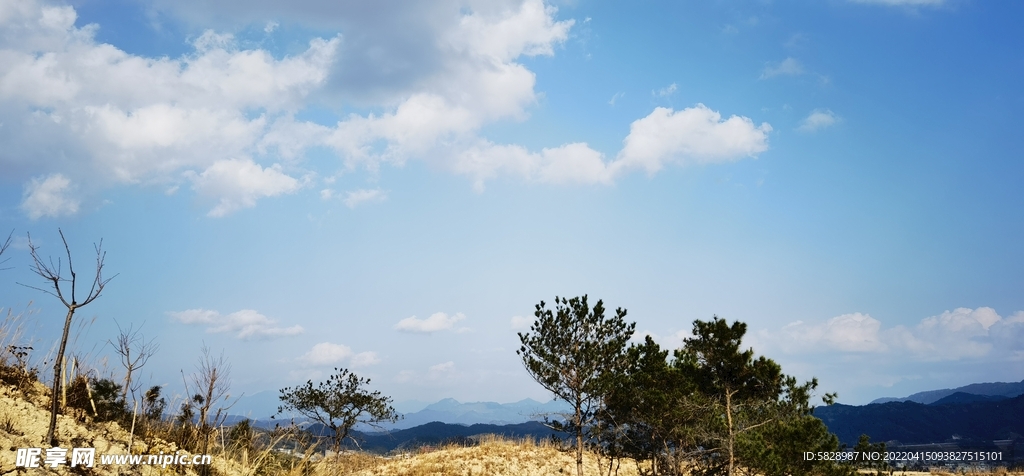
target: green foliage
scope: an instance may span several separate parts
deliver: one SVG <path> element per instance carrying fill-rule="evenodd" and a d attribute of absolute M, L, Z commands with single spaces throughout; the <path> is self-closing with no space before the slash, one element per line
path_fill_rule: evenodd
<path fill-rule="evenodd" d="M 601 436 L 603 449 L 613 457 L 619 455 L 652 462 L 658 469 L 658 474 L 680 474 L 693 449 L 697 448 L 702 432 L 701 425 L 705 417 L 707 406 L 695 391 L 695 386 L 677 369 L 668 365 L 667 353 L 648 335 L 643 344 L 634 344 L 626 352 L 626 365 L 606 399 L 604 408 L 598 413 L 599 427 L 615 428 L 614 432 L 606 432 Z"/>
<path fill-rule="evenodd" d="M 126 403 L 122 397 L 122 387 L 117 383 L 110 379 L 94 379 L 90 381 L 92 389 L 92 398 L 96 406 L 96 421 L 124 421 L 126 416 L 130 418 L 130 413 L 127 409 Z"/>
<path fill-rule="evenodd" d="M 748 470 L 766 476 L 806 476 L 810 475 L 843 476 L 855 474 L 854 468 L 828 461 L 805 460 L 803 452 L 836 452 L 839 447 L 838 438 L 830 432 L 821 420 L 811 415 L 797 415 L 780 419 L 741 435 L 737 441 L 738 458 Z"/>
<path fill-rule="evenodd" d="M 166 408 L 167 403 L 165 398 L 161 397 L 161 386 L 154 386 L 145 392 L 143 400 L 143 413 L 148 421 L 157 422 L 163 420 L 163 414 Z"/>
<path fill-rule="evenodd" d="M 885 442 L 871 443 L 869 435 L 863 434 L 859 437 L 858 442 L 853 451 L 858 455 L 862 455 L 874 453 L 884 455 L 886 451 L 886 446 Z M 882 460 L 873 460 L 866 458 L 858 457 L 856 460 L 856 465 L 861 468 L 870 469 L 875 469 L 879 474 L 889 469 L 886 461 Z"/>
<path fill-rule="evenodd" d="M 371 392 L 363 388 L 370 383 L 370 379 L 364 379 L 345 369 L 336 369 L 334 374 L 330 376 L 326 382 L 321 382 L 315 386 L 312 381 L 307 381 L 306 385 L 281 389 L 280 399 L 282 403 L 278 410 L 279 414 L 294 411 L 331 429 L 334 434 L 333 439 L 334 450 L 338 451 L 342 442 L 348 437 L 351 430 L 358 422 L 376 426 L 384 422 L 395 422 L 400 417 L 391 405 L 391 398 L 383 395 L 378 391 Z"/>
<path fill-rule="evenodd" d="M 740 350 L 747 325 L 737 321 L 731 325 L 716 316 L 712 321 L 693 321 L 693 336 L 684 340 L 684 346 L 675 352 L 675 366 L 695 385 L 699 392 L 708 398 L 714 405 L 716 418 L 708 422 L 709 440 L 718 444 L 722 449 L 721 455 L 724 460 L 710 466 L 708 473 L 714 474 L 725 472 L 731 476 L 736 473 L 736 440 L 739 434 L 770 423 L 775 417 L 779 398 L 782 393 L 785 379 L 778 364 L 764 356 L 755 359 L 753 349 Z"/>
<path fill-rule="evenodd" d="M 518 333 L 522 345 L 517 352 L 531 376 L 542 386 L 560 399 L 573 406 L 573 414 L 567 416 L 566 422 L 557 424 L 555 428 L 572 433 L 576 439 L 578 472 L 582 471 L 583 434 L 585 427 L 591 423 L 603 400 L 614 384 L 614 376 L 624 369 L 626 346 L 635 329 L 635 323 L 625 323 L 626 309 L 617 308 L 614 317 L 606 317 L 603 302 L 599 300 L 591 310 L 586 295 L 569 299 L 555 297 L 555 311 L 548 309 L 542 300 L 535 308 L 535 320 L 529 333 Z"/>
<path fill-rule="evenodd" d="M 590 434 L 600 441 L 599 448 L 610 457 L 628 456 L 641 461 L 651 461 L 653 474 L 670 475 L 688 474 L 705 475 L 735 474 L 741 469 L 749 474 L 802 476 L 807 475 L 845 476 L 851 473 L 851 467 L 820 461 L 803 461 L 803 451 L 839 451 L 838 440 L 813 413 L 814 408 L 809 402 L 819 383 L 814 379 L 799 385 L 795 378 L 783 374 L 779 365 L 768 358 L 755 356 L 753 350 L 741 348 L 747 325 L 740 322 L 729 323 L 716 317 L 710 321 L 694 321 L 692 337 L 684 340 L 684 346 L 676 350 L 672 359 L 649 337 L 641 344 L 634 344 L 625 353 L 625 364 L 613 380 Z M 826 404 L 835 400 L 835 394 L 825 394 Z"/>
<path fill-rule="evenodd" d="M 228 434 L 228 438 L 231 443 L 232 444 L 239 448 L 252 450 L 255 437 L 255 433 L 252 427 L 249 419 L 244 419 L 233 426 Z"/>
<path fill-rule="evenodd" d="M 695 320 L 693 326 L 693 337 L 684 339 L 684 346 L 675 352 L 676 366 L 688 376 L 705 395 L 713 395 L 724 403 L 726 399 L 736 401 L 738 406 L 745 402 L 753 402 L 775 400 L 782 392 L 783 378 L 780 366 L 773 361 L 762 356 L 754 360 L 753 349 L 739 350 L 746 331 L 746 324 L 738 321 L 731 325 L 716 316 L 710 322 Z"/>
<path fill-rule="evenodd" d="M 131 418 L 131 412 L 122 396 L 122 389 L 121 385 L 110 379 L 87 378 L 80 375 L 71 381 L 67 389 L 67 406 L 81 410 L 98 422 L 113 421 L 130 424 Z"/>

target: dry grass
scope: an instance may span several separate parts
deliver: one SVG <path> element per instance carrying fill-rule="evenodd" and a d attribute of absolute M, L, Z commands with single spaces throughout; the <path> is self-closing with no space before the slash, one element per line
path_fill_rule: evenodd
<path fill-rule="evenodd" d="M 478 445 L 469 447 L 451 446 L 434 451 L 411 455 L 403 455 L 363 462 L 368 466 L 348 474 L 359 476 L 468 476 L 473 475 L 518 476 L 570 475 L 576 472 L 575 454 L 546 443 L 536 443 L 532 440 L 511 440 L 498 437 L 483 437 Z M 584 455 L 584 470 L 586 474 L 607 474 L 608 459 L 600 460 L 591 452 Z M 635 463 L 630 460 L 621 462 L 617 473 L 622 476 L 635 476 L 639 474 Z M 317 468 L 317 475 L 332 474 L 329 460 Z"/>

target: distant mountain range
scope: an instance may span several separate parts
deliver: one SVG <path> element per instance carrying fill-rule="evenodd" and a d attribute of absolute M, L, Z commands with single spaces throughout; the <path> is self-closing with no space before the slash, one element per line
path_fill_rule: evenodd
<path fill-rule="evenodd" d="M 441 422 L 453 424 L 470 425 L 478 424 L 507 425 L 543 420 L 546 415 L 569 411 L 569 406 L 564 402 L 552 400 L 546 403 L 542 403 L 531 399 L 525 399 L 514 403 L 502 404 L 491 402 L 483 402 L 461 403 L 454 399 L 448 398 L 427 406 L 421 411 L 404 414 L 404 418 L 395 424 L 390 425 L 390 429 L 401 429 L 410 428 L 432 422 Z"/>
<path fill-rule="evenodd" d="M 952 389 L 945 389 L 920 392 L 903 398 L 893 398 L 889 397 L 881 398 L 872 401 L 871 404 L 876 404 L 892 402 L 903 402 L 907 401 L 925 404 L 930 404 L 956 393 L 963 393 L 973 395 L 1004 397 L 1011 398 L 1024 394 L 1024 379 L 1020 382 L 1010 382 L 976 383 Z"/>
<path fill-rule="evenodd" d="M 990 443 L 994 440 L 1024 440 L 1024 395 L 1008 398 L 1001 395 L 977 395 L 964 392 L 956 392 L 926 404 L 910 401 L 893 401 L 862 406 L 853 406 L 838 404 L 816 408 L 814 412 L 841 441 L 851 446 L 855 445 L 861 433 L 869 435 L 873 441 L 897 441 L 902 444 L 916 444 L 954 442 Z"/>
<path fill-rule="evenodd" d="M 463 425 L 487 424 L 494 425 L 511 425 L 533 421 L 543 420 L 545 415 L 569 411 L 569 406 L 563 402 L 553 400 L 543 403 L 530 399 L 525 399 L 517 402 L 502 404 L 494 402 L 476 402 L 462 403 L 452 398 L 447 398 L 423 407 L 416 402 L 406 405 L 396 405 L 396 407 L 415 408 L 423 408 L 417 411 L 402 413 L 403 418 L 396 423 L 383 425 L 385 429 L 391 430 L 406 429 L 433 422 Z M 269 417 L 275 414 L 280 401 L 277 393 L 266 391 L 243 397 L 228 411 L 233 416 L 228 420 L 235 421 L 247 418 L 258 422 L 259 426 L 271 426 L 275 423 L 290 420 L 282 417 L 270 422 Z"/>
<path fill-rule="evenodd" d="M 992 445 L 994 440 L 1015 440 L 1013 447 L 1024 445 L 1024 381 L 973 384 L 957 388 L 920 392 L 904 398 L 880 398 L 865 406 L 836 405 L 817 407 L 814 413 L 844 443 L 853 447 L 862 433 L 869 435 L 873 441 L 897 442 L 903 445 L 944 443 Z M 402 447 L 436 444 L 448 441 L 463 441 L 476 435 L 491 433 L 517 438 L 523 437 L 546 438 L 553 432 L 538 421 L 546 415 L 554 417 L 569 410 L 567 403 L 554 400 L 544 403 L 529 399 L 511 403 L 479 402 L 462 403 L 450 397 L 429 405 L 419 402 L 396 405 L 409 410 L 398 423 L 385 426 L 386 432 L 382 433 L 365 426 L 357 427 L 367 449 L 387 451 Z M 249 397 L 243 397 L 231 410 L 228 425 L 245 417 L 254 419 L 257 426 L 268 427 L 288 422 L 287 417 L 269 421 L 279 402 L 276 392 L 262 392 Z M 299 422 L 308 430 L 315 433 L 324 430 L 312 422 Z"/>

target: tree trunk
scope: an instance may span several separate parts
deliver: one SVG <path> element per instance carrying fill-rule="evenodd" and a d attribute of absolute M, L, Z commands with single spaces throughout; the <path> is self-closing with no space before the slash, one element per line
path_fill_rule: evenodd
<path fill-rule="evenodd" d="M 56 419 L 59 408 L 58 396 L 61 394 L 61 376 L 63 368 L 63 361 L 71 323 L 77 305 L 73 302 L 68 308 L 68 312 L 66 318 L 62 338 L 55 361 L 54 368 L 54 376 L 52 385 L 51 412 L 47 436 L 47 439 L 52 447 L 56 447 L 58 443 L 55 433 Z"/>
<path fill-rule="evenodd" d="M 728 449 L 729 457 L 728 476 L 734 476 L 734 430 L 732 416 L 731 397 L 733 393 L 726 389 L 725 395 L 726 397 L 726 409 L 728 429 Z"/>
<path fill-rule="evenodd" d="M 582 415 L 581 411 L 582 401 L 577 400 L 575 408 L 576 430 L 576 450 L 577 476 L 583 476 L 583 465 L 582 461 L 583 457 L 583 442 Z"/>

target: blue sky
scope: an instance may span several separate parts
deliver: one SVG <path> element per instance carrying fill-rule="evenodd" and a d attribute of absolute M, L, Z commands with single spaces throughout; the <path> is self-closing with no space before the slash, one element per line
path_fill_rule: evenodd
<path fill-rule="evenodd" d="M 103 240 L 109 274 L 118 273 L 101 298 L 79 312 L 90 325 L 75 347 L 102 375 L 119 373 L 104 342 L 131 324 L 162 346 L 145 370 L 147 380 L 175 389 L 205 344 L 231 362 L 233 392 L 250 394 L 325 377 L 334 366 L 350 367 L 399 401 L 548 399 L 513 353 L 538 301 L 583 294 L 628 311 L 638 330 L 673 348 L 688 334 L 693 320 L 720 317 L 749 323 L 748 343 L 800 378 L 816 377 L 845 404 L 976 382 L 1024 380 L 1024 195 L 1024 137 L 1017 122 L 1024 107 L 1024 35 L 1016 25 L 1024 6 L 1016 2 L 905 0 L 797 2 L 542 2 L 538 0 L 385 2 L 85 1 L 1 0 L 0 22 L 0 229 L 15 232 L 0 286 L 0 306 L 32 318 L 22 340 L 48 349 L 65 311 L 53 298 L 18 284 L 42 285 L 29 271 L 26 232 L 47 256 L 60 254 L 58 227 L 69 237 L 79 270 L 87 269 L 94 241 Z"/>

